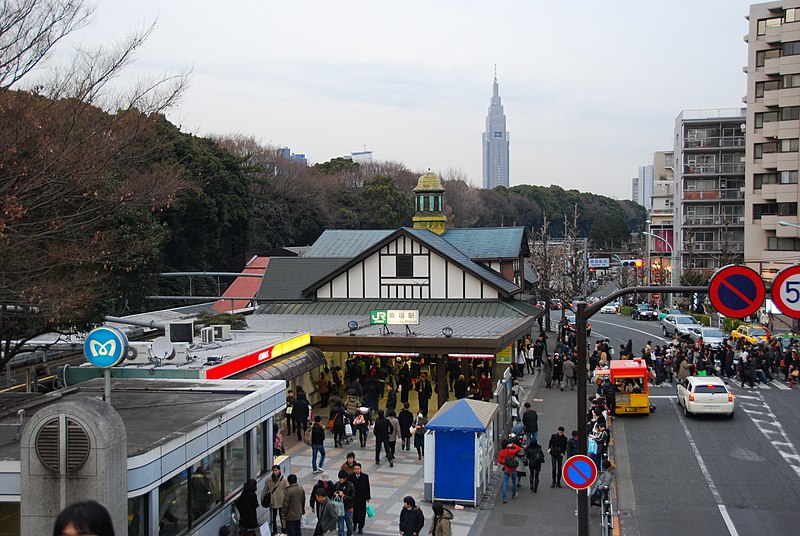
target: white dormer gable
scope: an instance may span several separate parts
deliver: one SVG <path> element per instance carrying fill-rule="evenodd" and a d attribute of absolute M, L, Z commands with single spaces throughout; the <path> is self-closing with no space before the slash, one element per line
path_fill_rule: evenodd
<path fill-rule="evenodd" d="M 408 235 L 401 235 L 316 289 L 316 298 L 321 299 L 495 299 L 500 298 L 497 289 L 465 270 L 458 264 L 442 256 Z"/>

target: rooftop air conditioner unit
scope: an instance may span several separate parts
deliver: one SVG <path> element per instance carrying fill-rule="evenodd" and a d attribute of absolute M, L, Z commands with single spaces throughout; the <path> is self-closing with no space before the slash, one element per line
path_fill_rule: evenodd
<path fill-rule="evenodd" d="M 202 344 L 212 344 L 215 340 L 215 335 L 213 327 L 207 327 L 200 330 Z"/>
<path fill-rule="evenodd" d="M 185 343 L 177 343 L 173 345 L 174 353 L 174 357 L 166 362 L 169 364 L 178 365 L 182 365 L 188 363 L 190 359 L 189 350 L 189 345 Z"/>
<path fill-rule="evenodd" d="M 187 343 L 191 344 L 193 342 L 194 334 L 194 321 L 183 321 L 181 322 L 168 322 L 165 329 L 165 336 L 170 343 Z"/>
<path fill-rule="evenodd" d="M 214 329 L 214 341 L 226 341 L 232 339 L 231 332 L 231 326 L 227 324 L 221 325 L 213 325 L 209 326 Z"/>
<path fill-rule="evenodd" d="M 151 361 L 151 351 L 152 342 L 129 342 L 126 357 L 122 364 L 122 365 L 145 364 L 149 364 Z"/>

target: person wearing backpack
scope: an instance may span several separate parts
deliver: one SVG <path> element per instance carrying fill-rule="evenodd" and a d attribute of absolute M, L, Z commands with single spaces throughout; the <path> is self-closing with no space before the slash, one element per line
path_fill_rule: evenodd
<path fill-rule="evenodd" d="M 525 451 L 525 456 L 528 460 L 530 488 L 535 494 L 538 489 L 541 466 L 545 459 L 543 451 L 541 447 L 535 439 L 532 439 Z"/>
<path fill-rule="evenodd" d="M 503 467 L 503 485 L 502 489 L 503 503 L 507 503 L 508 497 L 508 488 L 509 480 L 512 480 L 512 498 L 516 499 L 517 495 L 517 470 L 519 463 L 516 457 L 518 453 L 523 449 L 511 441 L 507 441 L 504 449 L 501 450 L 498 455 L 497 463 Z"/>

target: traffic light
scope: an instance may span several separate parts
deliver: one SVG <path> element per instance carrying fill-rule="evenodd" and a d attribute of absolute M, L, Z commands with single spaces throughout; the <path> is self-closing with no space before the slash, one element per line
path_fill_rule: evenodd
<path fill-rule="evenodd" d="M 643 261 L 640 259 L 630 259 L 626 260 L 621 260 L 620 262 L 620 266 L 623 267 L 632 267 L 641 268 L 643 265 Z"/>

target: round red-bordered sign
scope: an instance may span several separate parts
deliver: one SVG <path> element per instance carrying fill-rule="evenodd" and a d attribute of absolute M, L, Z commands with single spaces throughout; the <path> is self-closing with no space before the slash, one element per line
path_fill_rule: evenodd
<path fill-rule="evenodd" d="M 709 297 L 716 310 L 726 316 L 736 318 L 743 318 L 756 312 L 763 305 L 766 294 L 765 286 L 761 276 L 754 270 L 744 265 L 729 265 L 719 269 L 712 277 L 709 286 Z"/>
<path fill-rule="evenodd" d="M 800 264 L 782 269 L 775 277 L 772 283 L 771 294 L 772 300 L 775 304 L 783 313 L 792 318 L 800 318 Z"/>
<path fill-rule="evenodd" d="M 574 455 L 567 460 L 564 464 L 562 474 L 565 483 L 570 487 L 576 490 L 581 490 L 589 488 L 595 481 L 597 477 L 597 469 L 593 460 L 587 456 L 583 455 Z"/>

